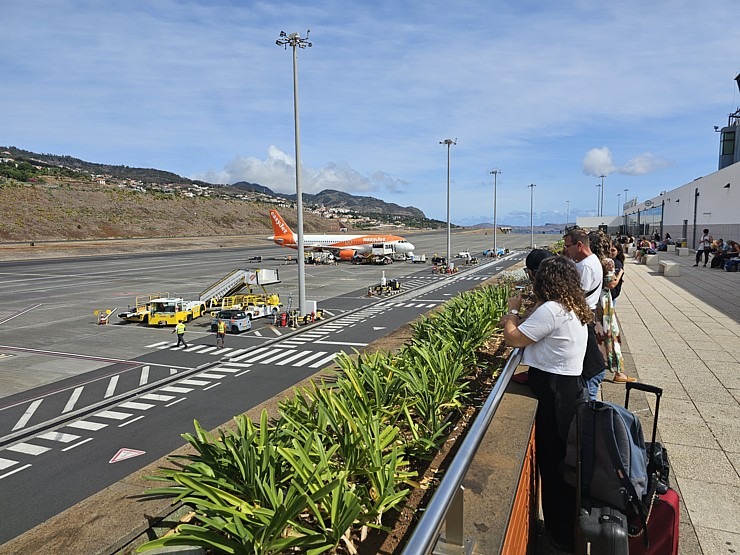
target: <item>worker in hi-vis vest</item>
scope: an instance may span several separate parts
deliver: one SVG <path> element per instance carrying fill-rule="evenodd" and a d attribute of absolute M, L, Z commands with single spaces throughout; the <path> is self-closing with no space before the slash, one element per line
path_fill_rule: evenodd
<path fill-rule="evenodd" d="M 186 330 L 186 326 L 181 319 L 176 326 L 172 333 L 177 333 L 178 341 L 176 347 L 179 347 L 182 342 L 183 347 L 187 349 L 187 345 L 185 341 L 184 336 Z"/>
<path fill-rule="evenodd" d="M 226 328 L 225 322 L 221 321 L 218 321 L 217 326 L 217 331 L 216 335 L 217 339 L 216 342 L 218 348 L 224 348 L 224 343 Z"/>

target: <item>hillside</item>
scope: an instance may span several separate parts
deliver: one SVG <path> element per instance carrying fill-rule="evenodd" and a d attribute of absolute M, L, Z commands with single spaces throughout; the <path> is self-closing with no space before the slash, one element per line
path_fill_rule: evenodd
<path fill-rule="evenodd" d="M 41 154 L 0 145 L 0 198 L 4 216 L 0 222 L 0 242 L 26 242 L 167 237 L 220 237 L 234 235 L 270 235 L 272 231 L 268 210 L 278 206 L 289 225 L 295 226 L 295 195 L 280 195 L 257 183 L 240 182 L 230 185 L 217 185 L 191 180 L 162 170 L 91 163 L 67 155 Z M 404 207 L 367 196 L 355 196 L 335 190 L 326 190 L 316 194 L 304 194 L 304 228 L 306 232 L 334 232 L 340 229 L 340 218 L 349 231 L 369 230 L 387 224 L 409 228 L 438 228 L 444 223 L 427 219 L 422 211 L 413 207 Z"/>
<path fill-rule="evenodd" d="M 241 200 L 227 200 L 219 198 L 185 197 L 152 193 L 141 193 L 108 186 L 76 184 L 28 184 L 0 183 L 0 203 L 3 207 L 3 217 L 0 221 L 0 241 L 7 242 L 55 241 L 87 239 L 241 235 L 272 234 L 268 211 L 270 206 Z M 305 232 L 338 231 L 338 221 L 326 219 L 307 213 L 304 217 Z M 283 216 L 290 225 L 295 225 L 294 211 L 285 209 Z"/>

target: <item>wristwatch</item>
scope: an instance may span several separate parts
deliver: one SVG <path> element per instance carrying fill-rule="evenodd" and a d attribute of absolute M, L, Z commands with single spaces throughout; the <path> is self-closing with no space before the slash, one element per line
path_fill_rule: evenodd
<path fill-rule="evenodd" d="M 508 314 L 517 315 L 519 314 L 519 310 L 515 309 L 510 309 L 512 310 L 509 310 Z"/>

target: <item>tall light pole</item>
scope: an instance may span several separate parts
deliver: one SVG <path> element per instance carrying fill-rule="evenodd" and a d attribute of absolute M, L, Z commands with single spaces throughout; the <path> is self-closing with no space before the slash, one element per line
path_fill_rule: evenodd
<path fill-rule="evenodd" d="M 498 257 L 497 242 L 497 175 L 501 173 L 501 169 L 495 169 L 488 173 L 495 175 L 494 176 L 494 186 L 493 209 L 493 243 L 494 257 Z"/>
<path fill-rule="evenodd" d="M 566 222 L 565 224 L 567 228 L 569 221 L 569 207 L 570 201 L 568 200 L 566 200 L 566 207 L 567 205 L 566 212 Z"/>
<path fill-rule="evenodd" d="M 619 215 L 621 207 L 621 193 L 618 193 L 618 202 L 617 215 Z"/>
<path fill-rule="evenodd" d="M 624 207 L 623 210 L 623 222 L 625 234 L 629 235 L 629 233 L 627 229 L 627 216 L 624 212 Z M 627 202 L 627 195 L 628 189 L 626 188 L 623 190 L 624 194 L 624 204 L 628 203 Z"/>
<path fill-rule="evenodd" d="M 293 57 L 293 84 L 294 106 L 295 150 L 295 171 L 297 210 L 297 246 L 299 314 L 300 319 L 306 315 L 305 274 L 304 242 L 303 231 L 303 209 L 301 183 L 300 140 L 298 94 L 297 49 L 310 47 L 313 45 L 308 40 L 308 30 L 305 39 L 300 37 L 299 33 L 292 33 L 288 35 L 282 30 L 275 43 L 286 48 L 291 45 Z"/>
<path fill-rule="evenodd" d="M 456 140 L 446 139 L 438 143 L 443 144 L 447 146 L 447 248 L 446 257 L 447 263 L 449 266 L 450 260 L 451 245 L 450 226 L 450 149 L 451 145 L 456 145 Z"/>
<path fill-rule="evenodd" d="M 531 184 L 527 186 L 530 188 L 530 221 L 531 241 L 530 248 L 533 249 L 534 247 L 534 242 L 533 219 L 533 193 L 535 184 Z"/>
<path fill-rule="evenodd" d="M 597 182 L 596 188 L 597 186 L 597 216 L 601 216 L 600 210 L 601 194 L 601 184 Z"/>
<path fill-rule="evenodd" d="M 604 194 L 605 192 L 604 182 L 604 179 L 606 176 L 602 174 L 600 177 L 601 179 L 601 195 L 600 212 L 600 216 L 603 216 Z"/>

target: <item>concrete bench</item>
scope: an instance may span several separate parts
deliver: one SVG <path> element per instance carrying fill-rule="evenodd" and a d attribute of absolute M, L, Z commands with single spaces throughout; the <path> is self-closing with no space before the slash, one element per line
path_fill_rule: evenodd
<path fill-rule="evenodd" d="M 671 253 L 676 253 L 676 245 L 672 245 L 668 244 L 670 245 L 666 245 L 666 252 Z"/>
<path fill-rule="evenodd" d="M 676 252 L 678 256 L 688 256 L 690 255 L 689 248 L 685 247 L 677 247 Z"/>
<path fill-rule="evenodd" d="M 675 262 L 665 261 L 659 261 L 659 272 L 666 276 L 680 276 L 680 264 Z"/>
<path fill-rule="evenodd" d="M 657 268 L 660 261 L 659 258 L 660 257 L 656 254 L 645 254 L 642 258 L 647 266 Z"/>

